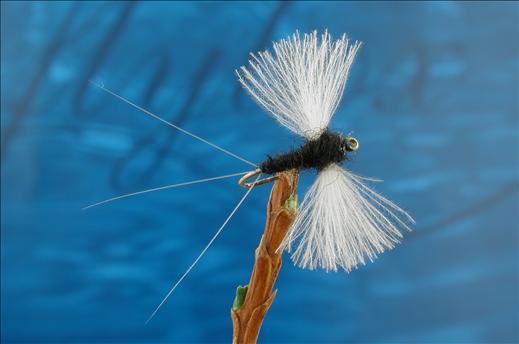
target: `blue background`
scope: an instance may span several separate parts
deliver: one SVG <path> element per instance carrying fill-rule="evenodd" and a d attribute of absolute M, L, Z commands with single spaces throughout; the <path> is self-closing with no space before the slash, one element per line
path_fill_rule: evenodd
<path fill-rule="evenodd" d="M 1 334 L 3 342 L 229 342 L 232 334 L 229 312 L 237 285 L 248 283 L 254 252 L 263 230 L 269 187 L 256 188 L 208 253 L 148 326 L 144 321 L 177 278 L 184 272 L 244 192 L 233 179 L 148 194 L 86 211 L 81 207 L 110 196 L 156 186 L 247 170 L 248 166 L 161 124 L 87 83 L 92 78 L 169 120 L 252 161 L 260 162 L 266 154 L 280 152 L 301 142 L 262 111 L 238 85 L 233 70 L 246 62 L 248 52 L 262 50 L 295 31 L 328 30 L 336 37 L 344 32 L 364 44 L 353 66 L 342 105 L 332 121 L 332 128 L 356 134 L 363 147 L 348 167 L 356 173 L 386 180 L 374 188 L 410 211 L 418 223 L 397 248 L 351 274 L 300 270 L 286 258 L 277 285 L 279 292 L 260 332 L 260 342 L 487 343 L 518 342 L 518 3 L 452 2 L 370 3 L 257 3 L 81 3 L 1 2 L 1 125 L 2 129 L 1 216 Z M 307 172 L 300 183 L 301 196 L 315 175 Z"/>

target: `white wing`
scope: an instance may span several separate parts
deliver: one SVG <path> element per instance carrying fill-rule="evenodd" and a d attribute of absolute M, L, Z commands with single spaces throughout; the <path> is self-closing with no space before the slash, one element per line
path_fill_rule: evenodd
<path fill-rule="evenodd" d="M 302 39 L 297 31 L 293 36 L 274 43 L 274 56 L 268 51 L 260 52 L 256 55 L 251 53 L 250 67 L 242 66 L 237 72 L 240 82 L 256 101 L 273 115 L 281 124 L 297 134 L 310 139 L 319 135 L 328 125 L 331 118 L 336 110 L 342 96 L 350 67 L 361 43 L 349 44 L 345 34 L 338 40 L 333 42 L 327 30 L 319 39 L 316 31 L 310 34 L 305 34 Z"/>
<path fill-rule="evenodd" d="M 316 180 L 307 193 L 300 207 L 298 215 L 281 248 L 291 252 L 294 245 L 298 247 L 293 251 L 292 258 L 295 264 L 303 268 L 314 269 L 318 267 L 334 271 L 341 267 L 348 272 L 360 264 L 365 264 L 365 257 L 372 261 L 384 250 L 393 248 L 400 240 L 402 236 L 397 227 L 409 229 L 405 222 L 415 222 L 408 214 L 393 203 L 370 189 L 363 182 L 363 178 L 354 175 L 334 163 L 319 173 Z"/>

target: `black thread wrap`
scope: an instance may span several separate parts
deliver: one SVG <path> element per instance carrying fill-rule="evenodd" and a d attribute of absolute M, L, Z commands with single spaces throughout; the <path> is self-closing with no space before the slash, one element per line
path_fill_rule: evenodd
<path fill-rule="evenodd" d="M 266 160 L 258 166 L 264 174 L 272 174 L 285 171 L 292 169 L 306 169 L 315 168 L 320 171 L 332 163 L 339 163 L 346 159 L 346 152 L 350 150 L 347 144 L 347 140 L 338 133 L 333 133 L 327 130 L 322 133 L 317 139 L 307 141 L 302 145 L 296 149 L 292 149 L 286 153 L 275 156 L 268 156 Z"/>

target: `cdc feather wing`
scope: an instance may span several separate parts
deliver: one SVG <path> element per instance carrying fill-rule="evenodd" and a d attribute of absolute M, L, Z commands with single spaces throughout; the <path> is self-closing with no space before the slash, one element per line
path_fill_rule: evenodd
<path fill-rule="evenodd" d="M 318 174 L 316 180 L 307 193 L 300 207 L 298 215 L 281 247 L 291 252 L 294 263 L 300 267 L 309 269 L 322 268 L 328 271 L 335 271 L 340 267 L 349 272 L 360 264 L 365 264 L 367 258 L 372 261 L 386 249 L 392 249 L 401 239 L 402 235 L 399 229 L 409 229 L 407 224 L 415 221 L 403 210 L 365 185 L 365 179 L 355 175 L 343 169 L 338 164 L 332 164 Z"/>
<path fill-rule="evenodd" d="M 249 92 L 253 99 L 273 115 L 281 124 L 297 134 L 309 139 L 318 137 L 327 127 L 341 99 L 348 76 L 349 70 L 360 44 L 358 41 L 350 45 L 344 34 L 339 40 L 333 41 L 328 31 L 319 36 L 315 30 L 312 34 L 306 34 L 301 38 L 298 31 L 292 36 L 274 43 L 273 47 L 274 55 L 267 51 L 251 54 L 248 67 L 243 66 L 236 72 L 242 85 Z"/>

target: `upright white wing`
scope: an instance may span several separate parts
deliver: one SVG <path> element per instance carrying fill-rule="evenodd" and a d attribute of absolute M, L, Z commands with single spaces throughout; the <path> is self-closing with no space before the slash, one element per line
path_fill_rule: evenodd
<path fill-rule="evenodd" d="M 360 44 L 358 41 L 350 45 L 345 35 L 334 42 L 327 31 L 319 37 L 316 30 L 310 34 L 305 34 L 302 39 L 297 31 L 293 36 L 273 43 L 274 55 L 267 51 L 251 54 L 248 67 L 242 66 L 237 72 L 240 82 L 256 101 L 267 110 L 284 126 L 296 133 L 309 139 L 317 137 L 328 125 L 331 118 L 336 110 L 342 96 L 348 76 L 349 70 Z"/>
<path fill-rule="evenodd" d="M 332 164 L 319 173 L 316 180 L 307 193 L 299 209 L 299 213 L 281 247 L 292 253 L 292 258 L 295 264 L 303 268 L 314 269 L 318 267 L 334 271 L 339 267 L 349 272 L 360 264 L 365 264 L 366 258 L 372 261 L 386 249 L 391 249 L 403 238 L 397 227 L 409 229 L 405 222 L 414 222 L 412 218 L 403 210 L 366 186 L 361 178 L 343 169 L 338 164 Z"/>

